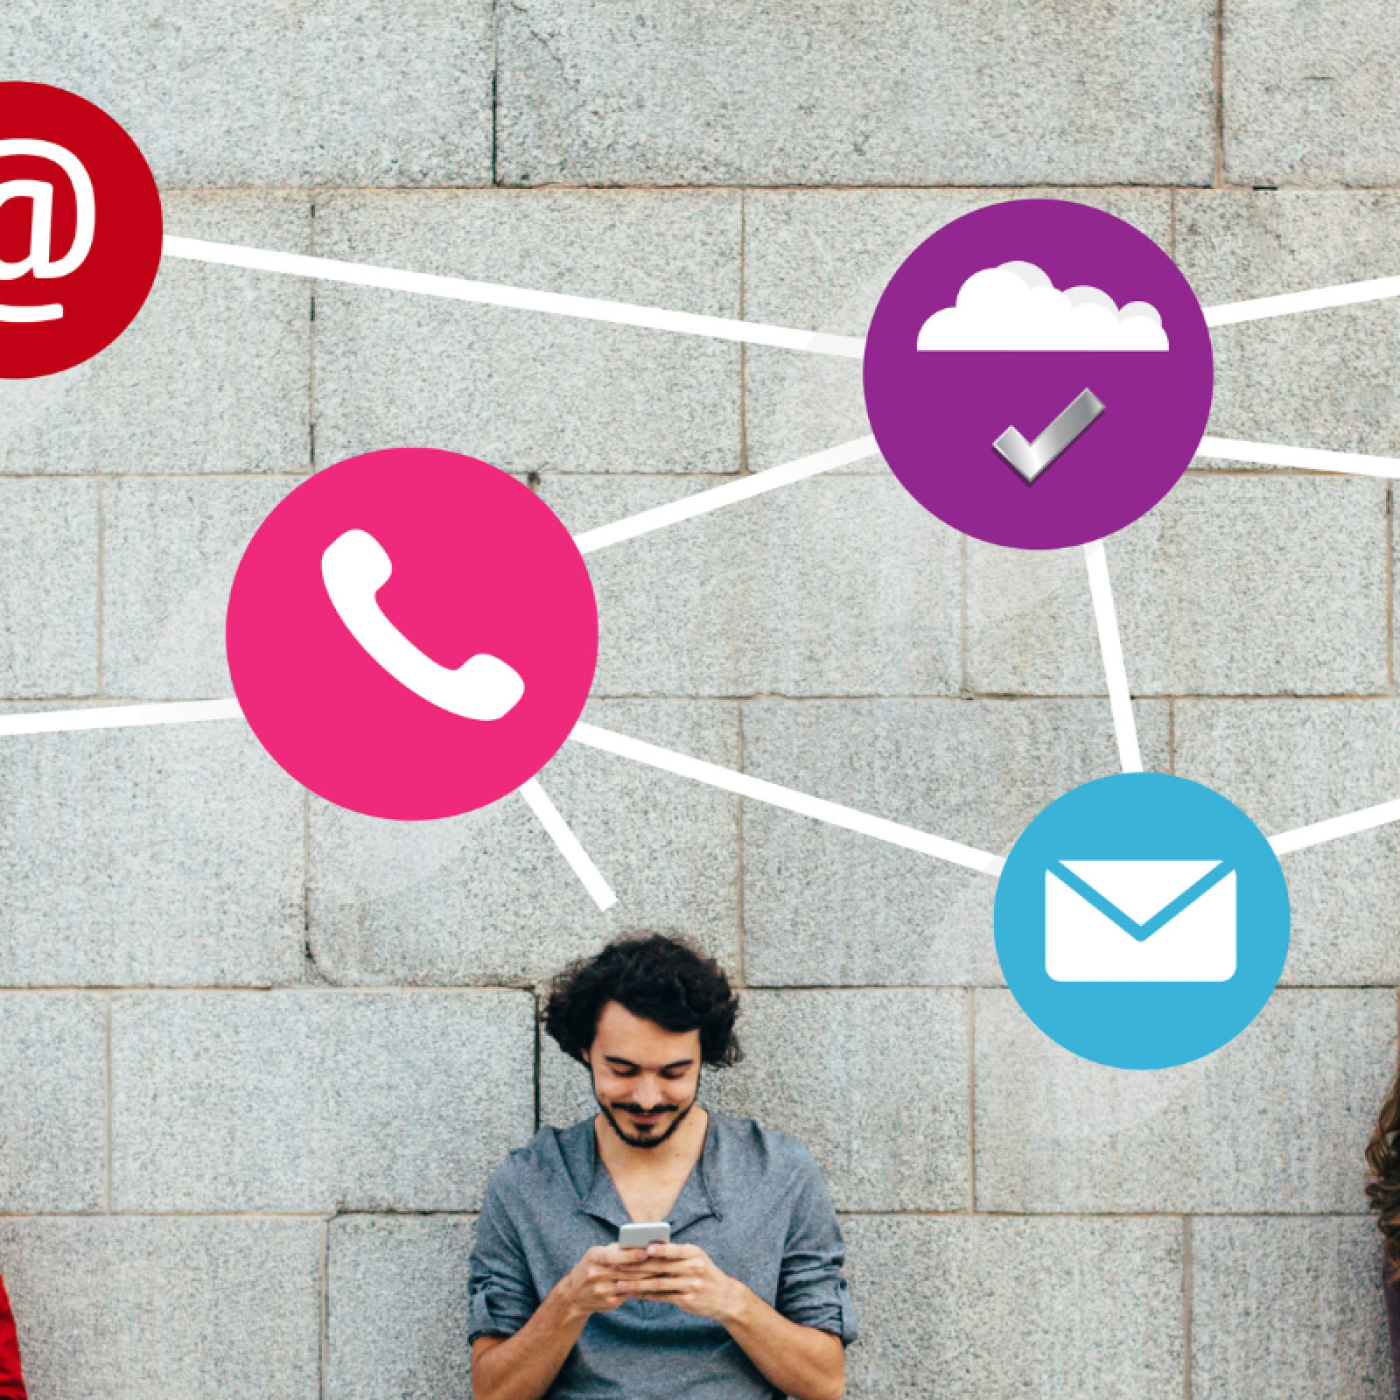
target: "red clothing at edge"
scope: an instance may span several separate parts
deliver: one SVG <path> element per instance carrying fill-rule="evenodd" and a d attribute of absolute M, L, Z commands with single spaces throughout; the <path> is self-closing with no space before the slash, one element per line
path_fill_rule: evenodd
<path fill-rule="evenodd" d="M 14 1319 L 2 1280 L 0 1280 L 0 1400 L 28 1400 L 28 1394 L 22 1376 L 19 1347 Z"/>

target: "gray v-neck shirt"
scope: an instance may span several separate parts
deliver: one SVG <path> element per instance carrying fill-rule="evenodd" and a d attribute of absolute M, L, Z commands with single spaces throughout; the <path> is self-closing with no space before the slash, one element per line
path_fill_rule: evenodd
<path fill-rule="evenodd" d="M 814 1158 L 798 1139 L 742 1119 L 711 1112 L 702 1153 L 669 1214 L 673 1242 L 696 1244 L 723 1270 L 792 1321 L 838 1335 L 846 1345 L 856 1338 L 856 1320 L 847 1282 L 842 1275 L 845 1247 L 831 1201 Z M 492 1176 L 481 1211 L 470 1273 L 470 1337 L 514 1334 L 591 1246 L 612 1244 L 629 1215 L 597 1151 L 592 1118 L 564 1130 L 543 1128 Z M 592 1315 L 547 1395 L 548 1400 L 744 1400 L 780 1397 L 720 1323 L 685 1313 L 670 1303 L 629 1299 L 614 1310 Z"/>

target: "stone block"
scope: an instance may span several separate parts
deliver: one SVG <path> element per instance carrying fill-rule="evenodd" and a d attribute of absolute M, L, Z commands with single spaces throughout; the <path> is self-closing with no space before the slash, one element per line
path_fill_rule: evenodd
<path fill-rule="evenodd" d="M 1270 836 L 1391 800 L 1400 792 L 1400 704 L 1387 698 L 1367 701 L 1184 701 L 1175 705 L 1175 771 L 1217 789 L 1239 806 Z M 1283 856 L 1292 910 L 1292 933 L 1284 980 L 1287 984 L 1400 984 L 1400 957 L 1395 910 L 1400 903 L 1400 826 L 1386 825 Z"/>
<path fill-rule="evenodd" d="M 313 284 L 303 279 L 166 257 L 147 302 L 130 327 L 102 353 L 71 370 L 37 380 L 0 381 L 0 467 L 7 473 L 161 474 L 166 473 L 304 473 L 310 466 L 310 348 Z M 310 200 L 297 194 L 221 191 L 167 193 L 162 200 L 167 234 L 294 253 L 310 252 Z"/>
<path fill-rule="evenodd" d="M 303 964 L 304 801 L 301 790 L 273 764 L 241 721 L 6 737 L 0 744 L 0 906 L 0 985 L 264 984 L 300 980 Z"/>
<path fill-rule="evenodd" d="M 539 775 L 542 786 L 618 895 L 618 903 L 601 913 L 521 797 L 512 795 L 483 810 L 446 821 L 406 823 L 375 820 L 311 799 L 310 940 L 320 971 L 334 983 L 501 984 L 530 985 L 544 981 L 571 959 L 593 953 L 612 935 L 636 926 L 684 931 L 731 968 L 738 963 L 739 799 L 718 790 L 568 742 Z M 685 701 L 602 701 L 589 704 L 584 716 L 592 723 L 730 768 L 739 768 L 740 747 L 737 706 Z"/>
<path fill-rule="evenodd" d="M 205 0 L 170 9 L 154 0 L 81 10 L 22 0 L 12 9 L 0 58 L 0 77 L 52 83 L 80 93 L 122 123 L 139 146 L 162 186 L 313 186 L 489 184 L 492 178 L 492 5 L 485 0 L 422 0 L 408 7 L 379 0 L 333 0 L 310 7 L 255 0 L 236 9 Z"/>
<path fill-rule="evenodd" d="M 105 1119 L 106 1097 L 104 1001 L 97 995 L 0 993 L 0 1078 L 5 1086 L 3 1129 L 0 1133 L 0 1209 L 7 1213 L 101 1210 L 105 1187 Z"/>
<path fill-rule="evenodd" d="M 120 1211 L 215 1211 L 462 1210 L 478 1206 L 488 1178 L 510 1149 L 527 1141 L 533 1126 L 534 1013 L 530 996 L 506 991 L 460 993 L 295 991 L 264 993 L 119 994 L 112 1007 L 113 1204 Z"/>
<path fill-rule="evenodd" d="M 1192 1354 L 1192 1396 L 1199 1400 L 1309 1400 L 1324 1395 L 1356 1400 L 1388 1400 L 1395 1392 L 1385 1340 L 1385 1315 L 1380 1286 L 1381 1240 L 1373 1217 L 1296 1219 L 1256 1218 L 1192 1220 L 1191 1224 Z"/>
<path fill-rule="evenodd" d="M 229 590 L 244 549 L 266 516 L 294 487 L 293 481 L 251 479 L 123 480 L 104 487 L 103 684 L 108 694 L 145 699 L 221 698 L 232 694 L 224 638 Z"/>
<path fill-rule="evenodd" d="M 694 473 L 733 472 L 740 466 L 740 347 L 731 342 L 403 293 L 325 283 L 317 290 L 315 340 L 316 461 L 321 467 L 362 451 L 410 445 L 457 450 L 512 472 L 551 471 Z M 348 194 L 327 197 L 316 205 L 315 234 L 317 254 L 351 261 L 732 318 L 740 312 L 740 202 L 733 192 L 543 192 Z"/>
<path fill-rule="evenodd" d="M 58 1399 L 102 1396 L 106 1400 L 148 1400 L 155 1394 L 175 1400 L 317 1400 L 320 1395 L 320 1273 L 324 1224 L 313 1220 L 129 1218 L 0 1220 L 0 1261 L 16 1317 L 30 1395 Z"/>
<path fill-rule="evenodd" d="M 960 1210 L 969 1204 L 967 1016 L 965 991 L 943 989 L 859 990 L 831 991 L 743 991 L 738 1032 L 745 1057 L 738 1066 L 705 1072 L 704 1105 L 797 1136 L 813 1151 L 838 1211 Z M 541 1117 L 561 1128 L 596 1110 L 587 1072 L 546 1040 L 541 1062 Z"/>
<path fill-rule="evenodd" d="M 1107 701 L 852 701 L 750 702 L 744 712 L 745 770 L 763 778 L 1003 856 L 1040 809 L 1070 788 L 1120 769 Z M 1001 981 L 993 943 L 992 913 L 996 884 L 989 876 L 756 802 L 744 804 L 745 970 L 750 985 L 995 984 Z M 1148 769 L 1167 768 L 1166 706 L 1137 705 L 1140 744 Z"/>
<path fill-rule="evenodd" d="M 1097 1065 L 1064 1051 L 1032 1025 L 1006 991 L 977 992 L 975 1124 L 977 1209 L 1001 1212 L 1324 1213 L 1362 1210 L 1363 1149 L 1393 1073 L 1396 1014 L 1394 991 L 1388 990 L 1279 990 L 1252 1025 L 1217 1053 L 1186 1066 L 1147 1074 Z"/>
<path fill-rule="evenodd" d="M 907 255 L 928 236 L 967 212 L 1011 198 L 1048 196 L 1093 205 L 1128 221 L 1168 250 L 1171 245 L 1171 198 L 1165 191 L 1033 189 L 1031 190 L 809 190 L 753 191 L 745 193 L 744 317 L 752 321 L 863 337 L 886 283 Z M 757 471 L 868 434 L 860 361 L 751 345 L 745 356 L 745 435 L 748 465 Z M 883 475 L 887 469 L 878 457 L 844 467 L 844 472 Z"/>
<path fill-rule="evenodd" d="M 92 695 L 98 687 L 98 490 L 93 482 L 37 482 L 0 480 L 0 695 L 9 698 L 67 697 Z"/>
<path fill-rule="evenodd" d="M 961 686 L 960 537 L 917 505 L 891 478 L 859 477 L 806 480 L 588 555 L 599 610 L 600 652 L 594 692 L 603 695 L 955 695 Z M 541 495 L 576 532 L 618 520 L 687 494 L 673 482 L 560 477 L 545 478 Z"/>
<path fill-rule="evenodd" d="M 1109 540 L 1106 548 L 1129 685 L 1135 695 L 1376 694 L 1388 689 L 1387 483 L 1364 478 L 1231 475 L 1186 478 L 1153 511 Z M 971 686 L 976 693 L 1042 693 L 1103 692 L 1102 664 L 1082 551 L 1014 552 L 970 541 L 968 551 L 968 661 Z"/>
<path fill-rule="evenodd" d="M 1212 177 L 1214 12 L 1201 0 L 1164 9 L 1145 0 L 1054 11 L 997 0 L 976 6 L 818 7 L 773 0 L 743 9 L 714 3 L 679 8 L 654 0 L 624 8 L 531 0 L 498 13 L 499 170 L 504 183 L 816 185 L 1208 184 Z"/>
<path fill-rule="evenodd" d="M 846 1355 L 849 1400 L 984 1400 L 993 1396 L 1053 1396 L 1057 1400 L 1154 1400 L 1183 1393 L 1182 1224 L 1173 1220 L 1127 1219 L 1012 1220 L 959 1216 L 925 1218 L 867 1215 L 842 1219 L 849 1250 L 848 1270 L 862 1338 Z"/>
<path fill-rule="evenodd" d="M 1400 119 L 1394 99 L 1394 74 L 1400 59 L 1400 39 L 1389 0 L 1360 0 L 1340 12 L 1301 0 L 1241 0 L 1222 11 L 1223 174 L 1226 182 L 1247 185 L 1391 185 L 1400 173 Z"/>
<path fill-rule="evenodd" d="M 346 1216 L 331 1222 L 328 1238 L 326 1400 L 380 1400 L 391 1395 L 398 1400 L 457 1400 L 470 1395 L 470 1348 L 468 1344 L 469 1265 L 475 1232 L 475 1217 L 455 1216 L 414 1217 Z"/>
<path fill-rule="evenodd" d="M 723 1109 L 799 1136 L 818 1160 L 837 1208 L 866 1211 L 953 1210 L 969 1205 L 968 992 L 946 989 L 866 989 L 847 991 L 748 991 L 739 1028 L 746 1059 L 720 1078 Z"/>
<path fill-rule="evenodd" d="M 1400 456 L 1400 406 L 1392 389 L 1400 372 L 1400 308 L 1393 299 L 1217 327 L 1211 333 L 1217 379 L 1209 432 L 1224 438 Z M 1400 264 L 1400 196 L 1376 191 L 1235 191 L 1182 192 L 1177 198 L 1177 261 L 1206 306 L 1371 279 Z"/>
<path fill-rule="evenodd" d="M 1103 657 L 1091 598 L 1085 554 L 1081 548 L 1038 551 L 1011 550 L 970 538 L 967 544 L 967 643 L 969 684 L 974 694 L 1107 695 Z M 1131 693 L 1142 693 L 1139 658 L 1127 629 L 1126 597 L 1134 586 L 1131 574 L 1142 565 L 1136 556 L 1127 559 L 1126 533 L 1111 537 L 1105 547 Z"/>
<path fill-rule="evenodd" d="M 564 1054 L 541 1028 L 539 1056 L 539 1117 L 542 1126 L 567 1127 L 595 1114 L 598 1107 L 591 1088 L 591 1076 L 587 1068 Z M 718 1111 L 722 1092 L 719 1081 L 728 1072 L 703 1068 L 696 1100 L 704 1107 Z"/>

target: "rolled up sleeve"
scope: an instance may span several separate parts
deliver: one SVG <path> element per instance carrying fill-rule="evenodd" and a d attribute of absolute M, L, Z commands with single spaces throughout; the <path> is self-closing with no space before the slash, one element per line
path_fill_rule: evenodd
<path fill-rule="evenodd" d="M 846 1346 L 857 1339 L 857 1321 L 849 1286 L 842 1273 L 846 1251 L 836 1215 L 815 1159 L 808 1158 L 808 1168 L 802 1173 L 797 1186 L 776 1296 L 776 1310 L 793 1322 L 837 1335 Z"/>
<path fill-rule="evenodd" d="M 469 1345 L 482 1335 L 509 1336 L 520 1330 L 537 1309 L 539 1303 L 517 1231 L 494 1181 L 488 1189 L 478 1221 L 476 1240 L 470 1262 L 469 1285 L 470 1302 Z"/>

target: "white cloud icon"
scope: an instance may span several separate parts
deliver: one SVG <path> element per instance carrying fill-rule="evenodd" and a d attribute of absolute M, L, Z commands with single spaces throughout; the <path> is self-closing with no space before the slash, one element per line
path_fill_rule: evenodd
<path fill-rule="evenodd" d="M 1029 262 L 1014 261 L 973 273 L 960 288 L 955 306 L 938 311 L 922 324 L 917 340 L 917 350 L 1002 351 L 1166 351 L 1170 346 L 1158 311 L 1146 301 L 1133 301 L 1119 308 L 1106 293 L 1089 285 L 1057 290 L 1043 271 Z"/>

